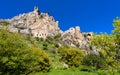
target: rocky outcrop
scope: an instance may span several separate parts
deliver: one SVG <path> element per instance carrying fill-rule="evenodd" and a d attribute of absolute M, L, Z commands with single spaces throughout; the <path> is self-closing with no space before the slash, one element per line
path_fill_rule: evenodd
<path fill-rule="evenodd" d="M 47 13 L 43 13 L 39 11 L 37 7 L 36 8 L 35 6 L 34 11 L 27 13 L 21 14 L 12 18 L 13 19 L 1 20 L 0 22 L 0 26 L 1 28 L 5 27 L 3 28 L 8 28 L 10 32 L 17 32 L 22 34 L 29 35 L 33 37 L 43 38 L 46 39 L 48 37 L 53 37 L 57 35 L 57 34 L 61 34 L 60 39 L 61 40 L 57 42 L 59 43 L 70 46 L 75 47 L 81 48 L 85 50 L 89 50 L 87 51 L 93 50 L 90 46 L 90 39 L 93 35 L 93 33 L 92 32 L 86 33 L 84 33 L 80 31 L 80 27 L 79 26 L 73 27 L 72 27 L 68 30 L 64 31 L 66 32 L 61 31 L 58 25 L 58 21 L 53 20 L 55 19 Z M 6 25 L 7 23 L 7 26 L 4 26 L 4 24 Z"/>
<path fill-rule="evenodd" d="M 18 15 L 18 16 L 13 17 L 13 18 L 8 20 L 10 24 L 9 26 L 9 30 L 12 32 L 16 32 L 24 34 L 29 34 L 34 37 L 44 38 L 44 39 L 48 36 L 54 36 L 59 33 L 61 33 L 61 31 L 58 26 L 58 21 L 55 21 L 54 18 L 47 13 L 42 13 L 37 9 L 39 8 L 35 7 L 33 12 L 26 13 Z"/>
<path fill-rule="evenodd" d="M 4 20 L 0 20 L 0 29 L 7 29 L 9 24 L 10 23 Z"/>
<path fill-rule="evenodd" d="M 64 32 L 63 33 L 61 36 L 61 40 L 63 44 L 74 47 L 78 47 L 84 49 L 88 49 L 86 50 L 90 49 L 90 45 L 89 47 L 90 43 L 90 39 L 93 35 L 93 33 L 91 32 L 87 33 L 83 33 L 80 31 L 80 27 L 78 26 L 77 25 L 74 29 L 73 27 L 68 30 Z"/>
<path fill-rule="evenodd" d="M 73 27 L 63 33 L 61 37 L 62 40 L 65 44 L 70 45 L 74 47 L 75 45 L 74 44 L 78 45 L 76 44 L 79 44 L 79 46 L 84 39 L 84 37 L 80 31 L 80 27 L 78 26 L 77 25 L 74 29 Z"/>

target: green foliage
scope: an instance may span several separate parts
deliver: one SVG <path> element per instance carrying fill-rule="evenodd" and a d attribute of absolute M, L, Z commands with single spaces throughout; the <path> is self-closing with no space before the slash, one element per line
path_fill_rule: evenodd
<path fill-rule="evenodd" d="M 120 45 L 120 19 L 118 18 L 116 18 L 113 23 L 114 28 L 113 33 L 115 34 L 116 38 L 115 42 Z"/>
<path fill-rule="evenodd" d="M 103 60 L 100 58 L 101 57 L 95 54 L 89 54 L 87 55 L 83 58 L 83 65 L 91 67 L 95 67 L 97 69 L 102 68 L 104 64 L 103 65 Z"/>
<path fill-rule="evenodd" d="M 28 42 L 20 35 L 16 33 L 11 33 L 5 30 L 1 30 L 3 31 L 0 31 L 0 73 L 3 75 L 14 75 L 27 74 L 31 72 L 49 71 L 50 67 L 50 62 L 46 53 L 41 50 L 37 49 L 35 48 L 37 47 L 32 47 L 29 42 L 29 45 Z"/>
<path fill-rule="evenodd" d="M 69 65 L 69 67 L 77 67 L 81 65 L 82 60 L 84 56 L 84 53 L 80 50 L 76 48 L 63 48 L 59 50 L 59 51 L 62 56 L 61 60 L 65 62 L 65 63 Z"/>
<path fill-rule="evenodd" d="M 94 67 L 84 66 L 80 66 L 77 68 L 79 71 L 90 72 L 95 72 L 96 70 L 96 68 Z"/>
<path fill-rule="evenodd" d="M 31 71 L 36 72 L 48 72 L 50 70 L 51 62 L 49 59 L 48 55 L 42 50 L 38 49 L 40 48 L 33 47 L 32 50 L 32 55 L 31 55 L 33 58 L 34 59 L 30 62 L 34 62 L 32 63 L 33 67 L 31 67 Z"/>
<path fill-rule="evenodd" d="M 54 40 L 59 41 L 60 36 L 61 38 L 61 33 L 58 33 L 55 37 L 54 35 Z"/>
<path fill-rule="evenodd" d="M 45 40 L 42 38 L 35 37 L 36 41 L 41 42 Z"/>
<path fill-rule="evenodd" d="M 115 45 L 114 40 L 114 36 L 112 35 L 104 34 L 100 34 L 102 35 L 97 35 L 92 38 L 91 40 L 92 42 L 91 41 L 92 46 L 94 46 L 98 48 L 99 48 L 110 51 L 114 51 Z"/>
<path fill-rule="evenodd" d="M 48 50 L 48 44 L 47 43 L 43 43 L 43 50 Z"/>
<path fill-rule="evenodd" d="M 53 70 L 47 73 L 40 73 L 30 74 L 33 75 L 120 75 L 120 73 L 110 73 L 106 71 L 102 70 L 90 72 L 80 71 L 76 69 L 74 70 L 68 69 L 66 70 Z"/>
<path fill-rule="evenodd" d="M 53 43 L 52 47 L 55 48 L 59 48 L 60 47 L 58 43 L 56 42 L 54 43 Z"/>
<path fill-rule="evenodd" d="M 10 24 L 9 23 L 5 21 L 0 21 L 0 25 L 2 26 L 6 26 Z"/>
<path fill-rule="evenodd" d="M 53 37 L 47 36 L 46 40 L 45 41 L 51 44 L 53 44 L 54 38 Z"/>
<path fill-rule="evenodd" d="M 97 35 L 93 37 L 91 41 L 91 45 L 96 47 L 98 50 L 100 54 L 100 58 L 104 60 L 104 65 L 107 67 L 104 69 L 109 69 L 110 67 L 115 68 L 119 67 L 117 66 L 117 62 L 118 63 L 115 58 L 116 58 L 117 52 L 117 50 L 115 40 L 115 36 L 114 35 L 100 34 L 102 35 Z"/>
<path fill-rule="evenodd" d="M 109 73 L 103 70 L 98 70 L 97 74 L 98 72 L 98 75 L 109 75 Z"/>
<path fill-rule="evenodd" d="M 119 61 L 120 63 L 120 18 L 118 17 L 114 20 L 113 25 L 114 26 L 113 35 L 115 36 L 115 40 L 114 41 L 116 45 L 116 49 L 115 47 L 116 50 L 116 54 L 117 52 L 116 57 L 117 61 Z"/>

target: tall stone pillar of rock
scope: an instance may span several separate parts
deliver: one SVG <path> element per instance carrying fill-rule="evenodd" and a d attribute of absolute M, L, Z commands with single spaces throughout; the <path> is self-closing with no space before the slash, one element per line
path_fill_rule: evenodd
<path fill-rule="evenodd" d="M 75 35 L 76 39 L 81 39 L 82 41 L 83 37 L 83 36 L 81 32 L 80 33 L 80 28 L 81 27 L 77 26 L 75 28 Z"/>
<path fill-rule="evenodd" d="M 75 30 L 76 33 L 80 33 L 80 28 L 81 27 L 77 26 L 76 25 Z"/>
<path fill-rule="evenodd" d="M 77 26 L 75 28 L 75 36 L 77 40 L 79 37 L 80 32 L 80 28 L 81 27 Z"/>
<path fill-rule="evenodd" d="M 37 6 L 34 7 L 34 12 L 36 15 L 40 15 L 41 14 Z"/>

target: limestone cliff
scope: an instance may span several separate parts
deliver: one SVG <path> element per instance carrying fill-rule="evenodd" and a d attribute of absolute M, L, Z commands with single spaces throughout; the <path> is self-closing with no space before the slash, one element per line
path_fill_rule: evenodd
<path fill-rule="evenodd" d="M 84 33 L 80 31 L 80 27 L 78 26 L 77 26 L 74 28 L 72 27 L 68 30 L 62 33 L 61 38 L 62 44 L 68 45 L 69 46 L 81 48 L 86 50 L 90 51 L 91 49 L 89 45 L 90 45 L 90 39 L 93 35 L 93 33 L 91 32 L 85 33 L 84 31 Z"/>
<path fill-rule="evenodd" d="M 16 32 L 24 34 L 29 34 L 34 37 L 45 38 L 48 36 L 54 36 L 59 33 L 61 33 L 61 31 L 58 26 L 58 21 L 55 21 L 54 18 L 47 13 L 42 13 L 37 9 L 39 8 L 35 7 L 33 12 L 25 13 L 26 14 L 21 14 L 12 18 L 13 19 L 9 19 L 8 22 L 10 23 L 9 27 L 8 27 L 11 32 Z"/>
<path fill-rule="evenodd" d="M 89 47 L 90 42 L 89 40 L 93 35 L 93 33 L 84 33 L 80 31 L 80 27 L 79 26 L 73 27 L 71 27 L 68 31 L 67 29 L 64 33 L 62 30 L 61 31 L 58 25 L 59 25 L 57 20 L 56 22 L 55 19 L 47 13 L 44 13 L 40 12 L 38 8 L 36 6 L 33 11 L 28 13 L 21 14 L 12 18 L 13 19 L 1 20 L 0 22 L 0 26 L 1 28 L 5 28 L 9 29 L 10 32 L 17 32 L 22 34 L 29 35 L 32 37 L 44 38 L 45 40 L 48 37 L 53 37 L 58 34 L 61 34 L 60 38 L 58 42 L 58 43 L 67 45 L 69 46 L 81 48 L 86 50 L 90 50 L 90 45 Z M 3 25 L 6 23 L 7 23 L 7 27 Z"/>

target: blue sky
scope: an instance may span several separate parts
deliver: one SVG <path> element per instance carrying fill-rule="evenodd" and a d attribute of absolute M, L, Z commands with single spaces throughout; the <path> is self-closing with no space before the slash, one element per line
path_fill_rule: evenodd
<path fill-rule="evenodd" d="M 55 19 L 59 21 L 59 25 L 60 27 L 63 31 L 69 29 L 71 27 L 80 26 L 82 32 L 90 32 L 92 31 L 96 33 L 105 32 L 110 33 L 113 28 L 112 23 L 116 16 L 120 17 L 120 0 L 1 0 L 0 3 L 0 18 L 6 19 L 7 18 L 11 18 L 19 14 L 29 12 L 33 10 L 34 6 L 38 6 L 40 10 L 40 11 L 45 12 L 49 12 Z"/>

